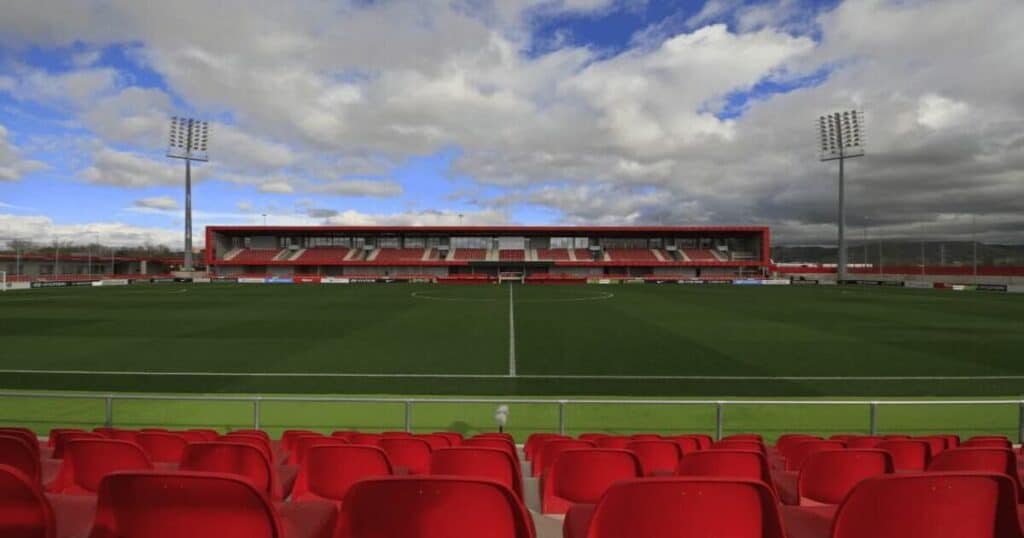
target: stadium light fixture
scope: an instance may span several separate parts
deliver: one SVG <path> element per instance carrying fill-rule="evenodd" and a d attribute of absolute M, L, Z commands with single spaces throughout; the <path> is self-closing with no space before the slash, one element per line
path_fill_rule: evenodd
<path fill-rule="evenodd" d="M 838 209 L 838 244 L 837 277 L 838 281 L 847 280 L 847 259 L 845 229 L 845 202 L 844 163 L 845 159 L 865 156 L 864 118 L 862 111 L 848 110 L 819 116 L 820 148 L 819 158 L 821 162 L 839 160 Z"/>
<path fill-rule="evenodd" d="M 186 164 L 185 205 L 185 228 L 184 271 L 193 271 L 192 238 L 191 179 L 191 161 L 208 162 L 208 152 L 209 126 L 208 122 L 185 117 L 175 117 L 170 118 L 169 136 L 167 157 L 184 160 Z"/>

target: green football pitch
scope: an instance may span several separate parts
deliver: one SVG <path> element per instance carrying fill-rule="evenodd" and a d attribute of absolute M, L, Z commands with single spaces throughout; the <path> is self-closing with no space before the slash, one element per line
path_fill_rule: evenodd
<path fill-rule="evenodd" d="M 567 398 L 591 397 L 644 399 L 990 397 L 1019 398 L 1024 381 L 1024 295 L 857 287 L 625 285 L 605 286 L 272 285 L 182 284 L 21 291 L 0 294 L 0 389 L 184 393 L 424 395 Z M 564 418 L 575 429 L 707 428 L 714 423 L 715 406 L 694 406 L 684 414 L 666 406 L 593 405 L 574 405 Z M 864 428 L 865 406 L 800 408 L 759 404 L 729 407 L 729 428 L 766 431 L 804 429 L 840 431 Z M 346 405 L 344 414 L 331 403 L 264 403 L 265 425 L 399 427 L 404 424 L 400 404 Z M 222 402 L 212 414 L 207 402 L 117 402 L 120 420 L 142 424 L 185 420 L 229 426 L 251 420 L 250 404 Z M 0 421 L 17 421 L 16 413 L 40 424 L 94 414 L 95 401 L 53 403 L 7 397 L 0 405 Z M 466 424 L 489 424 L 493 404 L 416 404 L 416 429 L 453 427 L 448 418 L 464 411 Z M 1016 427 L 1016 406 L 950 406 L 938 413 L 963 428 Z M 558 409 L 546 404 L 520 404 L 513 412 L 524 430 L 550 428 Z M 880 428 L 930 427 L 914 406 L 900 406 L 879 417 Z"/>

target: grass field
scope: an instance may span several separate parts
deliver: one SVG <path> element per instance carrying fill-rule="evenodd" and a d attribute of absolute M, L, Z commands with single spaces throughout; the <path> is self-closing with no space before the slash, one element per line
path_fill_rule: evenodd
<path fill-rule="evenodd" d="M 854 287 L 625 286 L 440 286 L 430 285 L 275 286 L 219 285 L 143 285 L 114 288 L 71 288 L 0 294 L 0 389 L 148 392 L 436 395 L 662 397 L 682 398 L 779 397 L 1019 397 L 1024 381 L 1024 296 Z M 566 410 L 569 430 L 714 429 L 714 406 L 591 406 L 573 406 Z M 866 405 L 818 408 L 748 405 L 727 409 L 727 430 L 849 431 L 867 428 Z M 402 404 L 327 404 L 264 402 L 262 424 L 270 429 L 301 424 L 326 427 L 404 427 Z M 880 429 L 932 428 L 986 431 L 1016 429 L 1017 405 L 980 407 L 899 406 L 879 412 Z M 252 423 L 251 403 L 218 403 L 117 401 L 117 422 L 144 424 L 189 422 L 234 427 Z M 1 399 L 0 422 L 23 420 L 43 425 L 103 421 L 102 402 Z M 414 429 L 489 428 L 494 405 L 417 404 L 412 420 Z M 514 428 L 521 431 L 557 428 L 557 407 L 545 404 L 514 405 Z"/>

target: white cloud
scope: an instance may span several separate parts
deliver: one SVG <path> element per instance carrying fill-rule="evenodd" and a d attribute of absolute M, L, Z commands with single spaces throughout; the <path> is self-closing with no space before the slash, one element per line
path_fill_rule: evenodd
<path fill-rule="evenodd" d="M 86 168 L 80 175 L 86 182 L 134 188 L 158 185 L 183 185 L 185 180 L 183 166 L 175 166 L 166 160 L 153 160 L 136 154 L 108 149 L 101 149 L 93 155 L 93 166 Z M 201 180 L 205 175 L 204 168 L 193 168 L 192 175 L 193 182 Z"/>
<path fill-rule="evenodd" d="M 294 192 L 294 188 L 289 183 L 282 181 L 274 181 L 261 184 L 259 187 L 260 192 L 283 194 L 290 194 Z"/>
<path fill-rule="evenodd" d="M 0 182 L 9 181 L 17 181 L 24 175 L 31 172 L 45 169 L 46 165 L 39 161 L 27 159 L 22 156 L 22 152 L 8 140 L 8 132 L 4 125 L 0 124 Z"/>
<path fill-rule="evenodd" d="M 178 209 L 179 206 L 177 200 L 168 196 L 160 196 L 156 197 L 150 197 L 139 199 L 133 202 L 133 206 L 139 208 L 162 210 L 173 210 Z"/>
<path fill-rule="evenodd" d="M 104 245 L 123 246 L 135 246 L 149 243 L 166 245 L 172 248 L 182 249 L 183 239 L 180 229 L 136 226 L 119 222 L 103 221 L 73 224 L 63 224 L 55 222 L 51 217 L 43 215 L 16 215 L 0 213 L 0 228 L 9 232 L 11 237 L 45 243 L 57 240 L 79 244 L 95 243 L 98 233 L 100 243 Z M 203 234 L 197 234 L 194 240 L 198 246 L 202 246 Z"/>
<path fill-rule="evenodd" d="M 969 111 L 966 103 L 955 101 L 936 94 L 927 94 L 918 99 L 917 120 L 919 124 L 932 129 L 940 129 L 952 126 L 964 119 Z"/>

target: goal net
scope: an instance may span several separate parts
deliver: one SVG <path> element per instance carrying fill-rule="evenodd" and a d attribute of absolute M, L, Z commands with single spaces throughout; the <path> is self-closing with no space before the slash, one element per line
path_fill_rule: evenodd
<path fill-rule="evenodd" d="M 507 282 L 524 282 L 524 274 L 520 272 L 500 272 L 498 275 L 498 283 Z"/>

